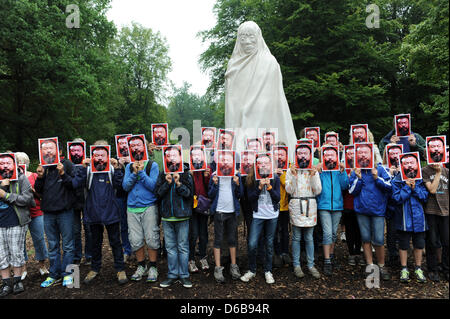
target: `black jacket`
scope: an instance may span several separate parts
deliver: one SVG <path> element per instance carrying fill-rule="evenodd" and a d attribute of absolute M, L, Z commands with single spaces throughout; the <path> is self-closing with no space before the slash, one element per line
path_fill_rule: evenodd
<path fill-rule="evenodd" d="M 68 160 L 61 160 L 61 162 L 64 166 L 64 173 L 61 177 L 55 166 L 49 166 L 44 168 L 44 174 L 43 178 L 36 178 L 35 189 L 37 193 L 42 194 L 41 208 L 44 213 L 58 213 L 67 210 L 72 209 L 75 201 L 75 196 L 72 184 L 72 179 L 74 176 L 74 165 Z"/>
<path fill-rule="evenodd" d="M 193 178 L 188 171 L 189 167 L 185 165 L 184 168 L 184 173 L 180 173 L 180 180 L 181 184 L 178 188 L 173 180 L 171 184 L 166 181 L 164 172 L 161 172 L 158 177 L 155 187 L 156 196 L 157 196 L 160 202 L 160 214 L 162 218 L 169 218 L 174 217 L 179 218 L 190 217 L 192 214 L 193 199 L 194 191 L 194 185 Z"/>

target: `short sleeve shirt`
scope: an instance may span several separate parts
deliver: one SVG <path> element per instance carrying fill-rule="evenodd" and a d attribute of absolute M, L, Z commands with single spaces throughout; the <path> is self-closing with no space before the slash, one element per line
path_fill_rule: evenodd
<path fill-rule="evenodd" d="M 448 180 L 449 172 L 448 168 L 442 167 L 441 175 L 439 184 L 435 194 L 430 193 L 427 202 L 425 206 L 425 211 L 427 214 L 431 214 L 443 216 L 449 216 L 449 203 Z M 430 166 L 426 166 L 422 171 L 423 181 L 426 185 L 427 182 L 433 183 L 436 174 L 434 169 Z"/>

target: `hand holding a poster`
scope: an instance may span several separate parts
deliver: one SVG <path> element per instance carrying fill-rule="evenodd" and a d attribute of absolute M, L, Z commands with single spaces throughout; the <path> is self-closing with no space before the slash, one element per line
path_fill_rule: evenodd
<path fill-rule="evenodd" d="M 64 165 L 60 162 L 59 161 L 56 167 L 58 171 L 60 176 L 64 175 Z"/>
<path fill-rule="evenodd" d="M 90 167 L 91 159 L 89 158 L 87 158 L 83 160 L 82 165 L 83 167 L 87 168 L 89 165 Z"/>
<path fill-rule="evenodd" d="M 213 179 L 214 184 L 217 185 L 218 183 L 218 179 L 217 175 L 214 175 L 212 179 Z"/>
<path fill-rule="evenodd" d="M 378 172 L 376 168 L 372 168 L 371 172 L 374 179 L 375 181 L 378 177 Z"/>
<path fill-rule="evenodd" d="M 361 171 L 361 169 L 359 168 L 355 168 L 354 173 L 355 171 L 356 176 L 360 179 L 362 178 Z"/>
<path fill-rule="evenodd" d="M 173 175 L 173 179 L 176 184 L 177 187 L 180 187 L 181 186 L 180 177 L 179 173 L 174 173 Z"/>
<path fill-rule="evenodd" d="M 5 187 L 10 185 L 10 180 L 8 179 L 3 179 L 0 184 L 1 186 Z"/>
<path fill-rule="evenodd" d="M 42 165 L 41 167 L 40 163 L 37 167 L 36 172 L 38 176 L 38 178 L 43 178 L 44 174 L 44 169 Z"/>
<path fill-rule="evenodd" d="M 204 177 L 209 177 L 211 173 L 210 170 L 212 169 L 208 168 L 204 171 L 204 174 L 203 172 Z"/>
<path fill-rule="evenodd" d="M 119 163 L 115 158 L 111 158 L 110 160 L 111 164 L 114 168 L 115 169 L 119 169 Z"/>
<path fill-rule="evenodd" d="M 390 143 L 395 144 L 400 141 L 400 138 L 396 135 L 395 134 L 393 135 L 392 136 L 390 140 Z"/>
<path fill-rule="evenodd" d="M 410 134 L 412 135 L 409 135 L 408 139 L 410 146 L 415 146 L 416 144 L 416 138 L 414 134 Z"/>
<path fill-rule="evenodd" d="M 172 174 L 168 173 L 169 174 L 166 174 L 165 178 L 168 184 L 170 185 L 172 183 L 173 177 L 172 179 Z"/>
<path fill-rule="evenodd" d="M 235 175 L 234 177 L 233 175 L 233 180 L 236 185 L 239 186 L 239 177 Z"/>
<path fill-rule="evenodd" d="M 295 166 L 292 165 L 290 168 L 291 174 L 296 177 L 298 173 L 297 168 L 296 170 Z"/>
<path fill-rule="evenodd" d="M 407 185 L 412 189 L 416 188 L 415 187 L 415 180 L 410 178 L 409 178 L 405 181 L 406 185 Z"/>

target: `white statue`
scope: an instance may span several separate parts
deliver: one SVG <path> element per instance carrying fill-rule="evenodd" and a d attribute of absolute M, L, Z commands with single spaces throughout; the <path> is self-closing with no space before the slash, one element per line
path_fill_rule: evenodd
<path fill-rule="evenodd" d="M 262 129 L 272 129 L 277 131 L 276 139 L 285 143 L 289 146 L 289 154 L 293 151 L 297 141 L 290 111 L 284 92 L 279 64 L 271 53 L 262 36 L 259 26 L 254 21 L 246 21 L 239 26 L 236 43 L 225 74 L 225 122 L 226 128 L 232 128 L 236 130 L 235 141 L 235 147 L 238 152 L 245 149 L 244 137 L 252 137 L 259 136 Z M 251 129 L 255 130 L 250 134 Z"/>

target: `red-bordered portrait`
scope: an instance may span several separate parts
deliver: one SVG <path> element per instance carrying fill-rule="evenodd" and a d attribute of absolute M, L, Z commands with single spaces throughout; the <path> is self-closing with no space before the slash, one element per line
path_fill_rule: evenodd
<path fill-rule="evenodd" d="M 323 146 L 322 149 L 322 170 L 325 171 L 336 171 L 340 169 L 339 164 L 339 151 L 338 147 L 334 146 Z"/>
<path fill-rule="evenodd" d="M 82 165 L 83 160 L 86 158 L 85 152 L 86 148 L 86 143 L 83 141 L 73 141 L 71 142 L 67 142 L 67 150 L 68 158 L 73 164 L 78 166 Z"/>
<path fill-rule="evenodd" d="M 102 173 L 109 172 L 110 170 L 110 145 L 91 145 L 90 147 L 90 151 L 91 163 L 90 165 L 92 173 Z"/>
<path fill-rule="evenodd" d="M 56 165 L 60 162 L 59 154 L 59 150 L 58 137 L 54 137 L 50 138 L 44 138 L 38 139 L 39 153 L 39 157 L 41 166 L 45 166 Z"/>
<path fill-rule="evenodd" d="M 168 123 L 157 123 L 151 125 L 152 133 L 152 142 L 157 146 L 161 146 L 168 145 Z"/>
<path fill-rule="evenodd" d="M 130 160 L 133 164 L 133 162 L 144 160 L 142 161 L 148 160 L 148 157 L 146 141 L 144 133 L 139 135 L 134 135 L 127 137 L 127 141 L 130 153 Z"/>
<path fill-rule="evenodd" d="M 163 146 L 163 156 L 164 172 L 165 174 L 172 173 L 181 173 L 184 171 L 183 162 L 183 155 L 182 146 L 180 145 L 170 145 L 166 146 Z"/>
<path fill-rule="evenodd" d="M 9 181 L 14 181 L 18 179 L 18 167 L 15 155 L 14 153 L 1 153 L 0 156 L 0 181 L 7 179 L 11 180 Z"/>
<path fill-rule="evenodd" d="M 411 152 L 409 153 L 404 153 L 399 155 L 400 160 L 401 174 L 402 180 L 404 181 L 410 178 L 411 179 L 415 180 L 420 179 L 422 179 L 421 170 L 421 166 L 419 152 Z"/>
<path fill-rule="evenodd" d="M 207 166 L 207 163 L 206 150 L 204 145 L 195 145 L 190 147 L 190 170 L 193 171 L 202 171 L 206 170 Z"/>
<path fill-rule="evenodd" d="M 272 152 L 264 152 L 260 153 L 255 154 L 255 163 L 254 167 L 255 171 L 255 178 L 256 180 L 260 180 L 266 178 L 272 179 L 273 177 L 273 156 Z"/>
<path fill-rule="evenodd" d="M 218 150 L 217 153 L 218 153 L 217 172 L 217 176 L 221 177 L 225 177 L 234 176 L 235 174 L 235 151 L 229 150 Z"/>
<path fill-rule="evenodd" d="M 427 164 L 445 163 L 448 161 L 446 151 L 446 135 L 440 136 L 432 136 L 426 137 L 426 146 L 427 160 Z"/>

